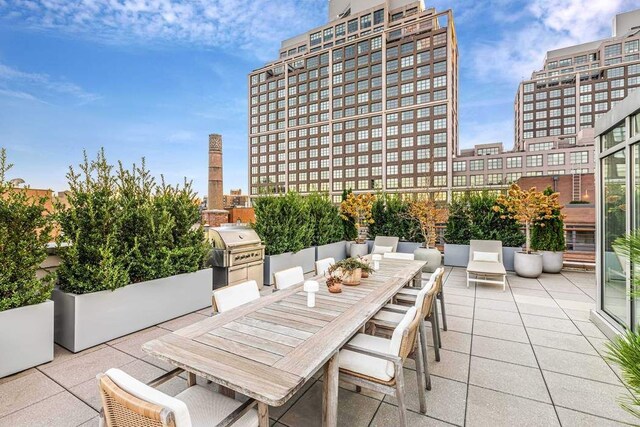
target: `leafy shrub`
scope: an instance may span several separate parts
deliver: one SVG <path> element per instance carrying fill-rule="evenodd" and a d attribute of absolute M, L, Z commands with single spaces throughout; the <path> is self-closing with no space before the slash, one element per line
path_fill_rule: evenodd
<path fill-rule="evenodd" d="M 200 220 L 198 202 L 189 182 L 185 182 L 183 186 L 170 186 L 163 181 L 158 185 L 145 167 L 144 158 L 140 167 L 133 165 L 131 170 L 124 169 L 121 163 L 116 173 L 101 150 L 95 160 L 89 161 L 86 155 L 77 173 L 72 166 L 67 174 L 69 189 L 67 193 L 67 205 L 56 203 L 58 219 L 63 233 L 58 240 L 69 243 L 69 247 L 60 252 L 62 261 L 58 270 L 59 286 L 63 291 L 81 294 L 105 290 L 112 290 L 134 283 L 195 271 L 203 267 L 208 247 L 204 240 L 202 227 L 196 225 Z"/>
<path fill-rule="evenodd" d="M 393 195 L 384 194 L 378 196 L 372 207 L 373 224 L 369 225 L 368 236 L 372 239 L 378 236 L 394 236 L 403 241 L 418 242 L 422 242 L 422 237 L 419 222 L 409 215 L 409 204 L 397 196 Z"/>
<path fill-rule="evenodd" d="M 294 192 L 289 192 L 284 195 L 266 195 L 255 199 L 253 203 L 256 219 L 253 227 L 266 245 L 265 254 L 270 255 L 275 255 L 287 252 L 297 252 L 312 245 L 314 228 L 308 203 L 302 196 Z"/>
<path fill-rule="evenodd" d="M 525 236 L 521 231 L 517 221 L 508 217 L 502 218 L 500 214 L 493 209 L 497 201 L 497 197 L 486 192 L 470 194 L 456 199 L 449 205 L 449 214 L 445 234 L 446 243 L 468 245 L 470 240 L 501 240 L 504 247 L 520 247 L 525 241 Z"/>
<path fill-rule="evenodd" d="M 310 212 L 311 224 L 313 228 L 311 245 L 324 245 L 340 241 L 343 235 L 343 223 L 339 213 L 339 209 L 330 200 L 327 194 L 314 193 L 306 197 Z"/>
<path fill-rule="evenodd" d="M 564 251 L 566 247 L 563 216 L 561 211 L 561 207 L 557 207 L 553 210 L 550 218 L 539 221 L 533 224 L 531 232 L 531 245 L 532 249 L 536 250 L 560 252 Z M 544 192 L 545 195 L 550 196 L 554 193 L 550 186 Z"/>
<path fill-rule="evenodd" d="M 51 224 L 50 218 L 46 213 L 46 197 L 30 197 L 24 189 L 15 188 L 11 183 L 6 181 L 6 174 L 13 166 L 7 162 L 5 149 L 0 149 L 0 312 L 6 310 L 44 302 L 50 297 L 53 286 L 50 275 L 41 280 L 36 277 L 36 271 L 46 257 L 46 245 L 50 240 Z"/>
<path fill-rule="evenodd" d="M 342 222 L 343 236 L 343 240 L 352 241 L 357 239 L 358 235 L 358 230 L 356 226 L 356 223 L 354 219 L 350 217 L 341 217 Z M 353 190 L 348 190 L 344 189 L 342 193 L 342 199 L 341 197 L 342 202 L 346 201 Z"/>

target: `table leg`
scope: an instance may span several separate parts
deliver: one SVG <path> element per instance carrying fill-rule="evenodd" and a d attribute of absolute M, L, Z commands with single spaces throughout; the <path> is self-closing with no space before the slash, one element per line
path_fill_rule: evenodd
<path fill-rule="evenodd" d="M 267 404 L 260 402 L 258 402 L 258 411 L 259 423 L 259 427 L 269 427 L 269 423 L 268 406 Z"/>
<path fill-rule="evenodd" d="M 335 353 L 324 366 L 323 397 L 323 418 L 322 423 L 323 427 L 337 427 L 338 398 L 339 382 L 339 372 L 338 353 Z"/>
<path fill-rule="evenodd" d="M 187 373 L 187 386 L 190 387 L 196 385 L 196 376 L 194 373 L 188 372 Z"/>

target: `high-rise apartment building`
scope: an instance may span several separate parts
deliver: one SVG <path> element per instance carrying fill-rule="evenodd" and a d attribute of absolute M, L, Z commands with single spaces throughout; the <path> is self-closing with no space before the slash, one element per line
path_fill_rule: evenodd
<path fill-rule="evenodd" d="M 543 138 L 569 144 L 575 143 L 579 130 L 588 128 L 592 129 L 596 120 L 640 85 L 640 10 L 615 15 L 613 22 L 612 37 L 547 52 L 542 69 L 532 73 L 531 79 L 521 82 L 515 98 L 515 149 L 523 149 L 526 141 Z"/>
<path fill-rule="evenodd" d="M 329 23 L 281 43 L 280 58 L 249 74 L 249 187 L 252 198 L 267 191 L 329 192 L 337 202 L 343 190 L 350 189 L 356 192 L 386 191 L 407 194 L 433 192 L 438 199 L 445 199 L 452 180 L 451 164 L 458 147 L 458 52 L 451 10 L 440 13 L 426 8 L 421 0 L 387 0 L 377 3 L 361 0 L 330 0 L 329 5 Z"/>

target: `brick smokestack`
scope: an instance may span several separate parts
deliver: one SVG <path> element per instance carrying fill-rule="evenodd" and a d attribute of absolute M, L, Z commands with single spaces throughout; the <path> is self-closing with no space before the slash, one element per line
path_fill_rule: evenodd
<path fill-rule="evenodd" d="M 208 204 L 207 208 L 210 210 L 214 209 L 219 210 L 223 210 L 223 191 L 222 146 L 222 136 L 219 134 L 209 134 L 209 161 L 208 184 Z"/>

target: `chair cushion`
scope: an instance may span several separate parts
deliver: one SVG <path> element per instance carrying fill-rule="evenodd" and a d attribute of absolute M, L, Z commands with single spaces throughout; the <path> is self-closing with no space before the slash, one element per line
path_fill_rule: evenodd
<path fill-rule="evenodd" d="M 506 275 L 506 271 L 504 267 L 501 263 L 497 262 L 475 261 L 469 261 L 467 268 L 467 272 L 477 274 L 502 275 Z"/>
<path fill-rule="evenodd" d="M 374 245 L 374 246 L 371 253 L 374 254 L 383 254 L 388 252 L 392 252 L 393 248 L 393 246 L 384 246 Z"/>
<path fill-rule="evenodd" d="M 388 311 L 383 309 L 377 312 L 373 317 L 373 319 L 392 323 L 397 324 L 401 322 L 404 316 L 404 313 L 397 313 L 392 311 Z M 411 307 L 404 307 L 406 312 Z"/>
<path fill-rule="evenodd" d="M 195 385 L 176 395 L 176 398 L 185 403 L 191 416 L 192 427 L 198 427 L 215 426 L 243 403 L 235 400 L 202 386 Z M 237 422 L 232 425 L 235 427 L 255 427 L 259 426 L 257 410 L 253 407 L 241 418 Z"/>
<path fill-rule="evenodd" d="M 405 253 L 391 252 L 385 252 L 383 255 L 384 258 L 391 259 L 411 260 L 415 260 L 414 254 Z"/>
<path fill-rule="evenodd" d="M 338 357 L 340 370 L 342 369 L 363 375 L 375 378 L 385 382 L 392 380 L 394 375 L 393 363 L 386 361 L 386 360 L 348 350 L 341 350 Z M 348 343 L 366 349 L 388 354 L 390 346 L 390 341 L 389 339 L 358 333 Z"/>
<path fill-rule="evenodd" d="M 390 345 L 389 352 L 394 355 L 399 356 L 403 337 L 403 333 L 409 326 L 415 317 L 417 311 L 415 306 L 409 309 L 395 329 L 392 336 Z M 387 368 L 387 372 L 389 375 L 393 375 L 394 371 L 392 363 Z"/>
<path fill-rule="evenodd" d="M 193 426 L 189 410 L 187 404 L 181 400 L 168 395 L 143 383 L 124 372 L 118 369 L 112 368 L 104 373 L 119 387 L 128 393 L 140 399 L 168 409 L 172 411 L 175 418 L 175 423 L 176 427 L 189 427 Z"/>
<path fill-rule="evenodd" d="M 214 297 L 218 311 L 221 313 L 232 309 L 244 304 L 260 298 L 260 293 L 257 284 L 255 280 L 245 282 L 232 286 L 228 286 L 213 292 Z"/>
<path fill-rule="evenodd" d="M 473 254 L 473 260 L 476 261 L 495 262 L 499 262 L 499 257 L 498 253 L 486 252 L 474 251 Z"/>
<path fill-rule="evenodd" d="M 275 282 L 277 289 L 285 289 L 294 285 L 299 284 L 304 282 L 304 273 L 302 267 L 298 266 L 288 269 L 284 270 L 274 273 Z"/>

